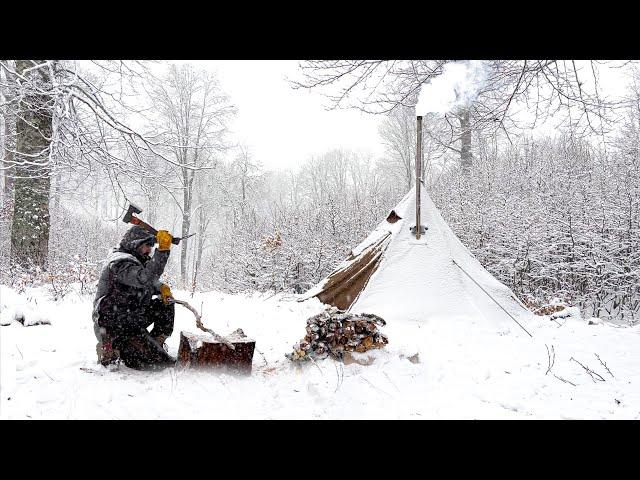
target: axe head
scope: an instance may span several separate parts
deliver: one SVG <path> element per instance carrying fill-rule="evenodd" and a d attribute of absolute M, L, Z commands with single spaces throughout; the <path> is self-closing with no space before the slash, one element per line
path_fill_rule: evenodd
<path fill-rule="evenodd" d="M 123 222 L 127 223 L 131 223 L 132 217 L 133 219 L 133 214 L 138 214 L 142 212 L 142 209 L 141 209 L 135 205 L 130 203 L 128 209 L 123 218 Z"/>

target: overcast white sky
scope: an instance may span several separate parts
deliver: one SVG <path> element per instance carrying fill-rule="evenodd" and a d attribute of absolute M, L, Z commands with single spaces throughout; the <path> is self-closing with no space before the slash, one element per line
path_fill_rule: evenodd
<path fill-rule="evenodd" d="M 294 167 L 312 155 L 320 154 L 337 147 L 370 152 L 376 158 L 385 152 L 378 134 L 378 126 L 383 117 L 352 110 L 327 110 L 323 107 L 329 102 L 316 91 L 292 89 L 286 78 L 299 78 L 298 61 L 288 60 L 284 61 L 266 60 L 249 61 L 245 60 L 203 60 L 187 62 L 217 73 L 223 89 L 227 92 L 238 109 L 237 117 L 231 126 L 233 138 L 249 147 L 255 160 L 260 160 L 265 169 L 282 169 Z M 619 95 L 625 82 L 619 71 L 601 68 L 601 86 L 608 94 Z M 585 62 L 584 69 L 590 68 Z"/>
<path fill-rule="evenodd" d="M 283 169 L 298 165 L 311 155 L 323 153 L 332 148 L 341 147 L 355 150 L 368 151 L 376 157 L 384 153 L 378 134 L 378 127 L 381 117 L 362 113 L 354 110 L 338 110 L 328 111 L 322 106 L 327 102 L 318 92 L 305 90 L 293 90 L 286 79 L 299 77 L 297 61 L 262 60 L 258 61 L 228 60 L 224 61 L 193 61 L 187 62 L 216 72 L 222 87 L 230 96 L 233 102 L 238 108 L 238 114 L 231 128 L 235 139 L 248 145 L 256 160 L 260 160 L 266 169 Z"/>

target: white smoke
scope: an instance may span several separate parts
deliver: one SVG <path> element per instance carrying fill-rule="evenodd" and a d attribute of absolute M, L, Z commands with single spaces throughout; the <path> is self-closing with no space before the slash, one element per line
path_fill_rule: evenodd
<path fill-rule="evenodd" d="M 469 105 L 477 96 L 487 78 L 487 67 L 483 61 L 468 61 L 449 63 L 444 66 L 443 72 L 428 83 L 422 86 L 416 107 L 416 115 L 421 116 L 431 113 L 444 114 L 457 107 Z"/>

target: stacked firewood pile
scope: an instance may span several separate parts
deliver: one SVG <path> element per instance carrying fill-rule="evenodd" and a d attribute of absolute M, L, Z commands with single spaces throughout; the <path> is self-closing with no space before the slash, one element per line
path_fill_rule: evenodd
<path fill-rule="evenodd" d="M 381 318 L 372 314 L 350 314 L 333 307 L 307 320 L 306 335 L 302 340 L 295 345 L 292 353 L 285 356 L 293 361 L 304 361 L 312 359 L 321 359 L 329 356 L 341 360 L 345 352 L 357 352 L 361 353 L 371 349 L 382 348 L 388 343 L 387 337 L 378 331 L 378 326 L 383 326 L 387 323 Z"/>
<path fill-rule="evenodd" d="M 548 315 L 552 315 L 558 312 L 560 312 L 566 308 L 564 305 L 544 305 L 534 310 L 534 314 L 540 316 Z"/>
<path fill-rule="evenodd" d="M 528 308 L 536 315 L 540 316 L 551 315 L 555 313 L 559 312 L 565 309 L 567 305 L 561 304 L 542 304 L 532 299 L 524 298 L 523 302 L 527 308 Z"/>

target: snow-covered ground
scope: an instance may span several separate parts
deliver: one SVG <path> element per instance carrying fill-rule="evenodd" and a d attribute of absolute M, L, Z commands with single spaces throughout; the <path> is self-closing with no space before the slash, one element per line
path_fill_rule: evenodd
<path fill-rule="evenodd" d="M 0 285 L 0 323 L 9 324 L 0 327 L 0 419 L 44 418 L 149 419 L 159 418 L 310 419 L 547 418 L 640 419 L 640 327 L 618 327 L 601 323 L 592 325 L 580 318 L 552 321 L 547 317 L 538 317 L 526 325 L 533 340 L 507 317 L 493 322 L 466 317 L 390 323 L 381 330 L 390 338 L 388 348 L 370 353 L 375 359 L 372 365 L 343 364 L 330 360 L 296 366 L 284 357 L 305 334 L 305 320 L 325 307 L 315 299 L 298 303 L 294 297 L 258 295 L 229 295 L 213 292 L 190 296 L 185 292 L 174 293 L 202 310 L 205 325 L 224 335 L 240 327 L 257 342 L 252 376 L 242 377 L 178 368 L 157 372 L 141 372 L 122 367 L 112 372 L 96 364 L 90 297 L 71 294 L 54 303 L 42 289 L 31 289 L 22 294 Z M 168 342 L 171 354 L 177 354 L 180 330 L 197 332 L 192 314 L 178 305 L 175 332 Z M 47 319 L 52 324 L 25 327 L 12 320 L 18 310 L 27 319 Z M 556 361 L 548 374 L 548 352 L 553 347 Z M 598 373 L 605 380 L 593 379 L 578 362 Z M 610 374 L 596 357 L 596 353 L 609 369 Z"/>

